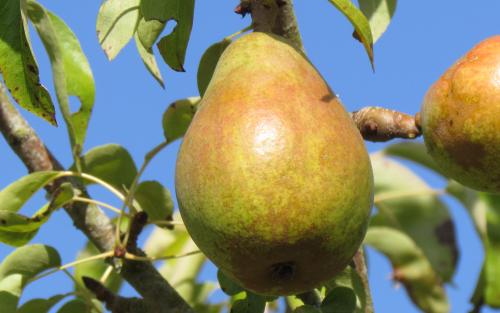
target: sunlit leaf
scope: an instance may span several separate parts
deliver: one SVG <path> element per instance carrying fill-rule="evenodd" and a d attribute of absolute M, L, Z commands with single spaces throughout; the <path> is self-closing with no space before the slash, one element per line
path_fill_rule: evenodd
<path fill-rule="evenodd" d="M 164 88 L 164 82 L 157 64 L 156 59 L 151 48 L 148 49 L 144 47 L 140 40 L 138 38 L 136 33 L 134 37 L 137 49 L 142 60 L 147 69 L 163 88 Z"/>
<path fill-rule="evenodd" d="M 132 158 L 127 150 L 123 147 L 117 144 L 105 144 L 107 145 L 98 146 L 93 148 L 83 155 L 82 160 L 82 171 L 97 177 L 111 184 L 120 189 L 124 186 L 129 187 L 137 174 L 137 168 Z"/>
<path fill-rule="evenodd" d="M 61 259 L 58 252 L 52 247 L 40 244 L 35 244 L 21 247 L 15 250 L 5 258 L 0 265 L 0 283 L 8 277 L 15 275 L 20 275 L 22 289 L 29 281 L 32 278 L 44 271 L 51 268 L 57 267 L 61 265 Z"/>
<path fill-rule="evenodd" d="M 371 30 L 370 25 L 367 19 L 361 11 L 349 0 L 329 0 L 329 2 L 333 4 L 350 22 L 355 29 L 357 36 L 363 45 L 371 63 L 372 67 L 374 66 L 373 43 L 373 39 Z"/>
<path fill-rule="evenodd" d="M 72 146 L 82 147 L 85 137 L 87 128 L 94 101 L 94 83 L 90 67 L 85 56 L 82 51 L 77 38 L 64 22 L 60 18 L 49 12 L 37 2 L 34 0 L 27 0 L 27 11 L 28 15 L 43 43 L 52 65 L 53 78 L 57 96 L 69 133 Z M 76 95 L 80 100 L 82 105 L 76 113 L 71 114 L 69 106 L 69 95 Z"/>
<path fill-rule="evenodd" d="M 95 261 L 83 263 L 76 265 L 74 269 L 74 276 L 78 284 L 74 286 L 76 291 L 83 291 L 87 289 L 83 286 L 82 278 L 84 276 L 89 277 L 98 280 L 100 280 L 101 277 L 107 269 L 109 265 L 105 261 L 101 259 Z M 121 276 L 117 274 L 113 269 L 110 275 L 104 284 L 108 288 L 113 292 L 117 292 L 121 286 L 123 280 L 122 280 Z M 99 254 L 99 252 L 95 246 L 88 242 L 85 247 L 80 251 L 76 259 L 79 260 Z"/>
<path fill-rule="evenodd" d="M 179 100 L 169 105 L 163 116 L 163 125 L 164 135 L 167 140 L 171 142 L 183 136 L 187 130 L 196 111 L 200 98 L 198 97 L 192 97 L 180 100 Z"/>
<path fill-rule="evenodd" d="M 21 5 L 22 1 L 16 0 L 5 0 L 0 3 L 0 71 L 7 87 L 15 100 L 22 107 L 38 116 L 43 118 L 52 124 L 56 126 L 55 111 L 54 106 L 48 92 L 40 83 L 38 67 L 31 50 L 24 26 L 23 17 L 21 11 Z"/>
<path fill-rule="evenodd" d="M 0 210 L 15 212 L 19 211 L 22 207 L 35 193 L 58 177 L 60 173 L 56 171 L 41 171 L 39 172 L 35 172 L 25 176 L 12 183 L 0 191 Z"/>
<path fill-rule="evenodd" d="M 151 49 L 165 27 L 166 23 L 158 20 L 152 19 L 147 21 L 143 18 L 141 18 L 138 24 L 136 35 L 139 40 L 142 44 L 145 49 Z"/>
<path fill-rule="evenodd" d="M 146 21 L 155 20 L 165 23 L 170 20 L 175 20 L 177 23 L 172 33 L 164 37 L 158 42 L 157 46 L 165 62 L 175 71 L 184 71 L 184 62 L 193 22 L 194 10 L 194 0 L 173 0 L 169 1 L 157 0 L 143 0 L 140 5 L 143 16 Z"/>
<path fill-rule="evenodd" d="M 139 17 L 139 8 L 140 0 L 106 0 L 101 6 L 97 18 L 96 29 L 99 42 L 109 60 L 113 60 L 117 55 L 131 39 L 135 33 Z"/>
<path fill-rule="evenodd" d="M 139 204 L 143 211 L 145 211 L 148 215 L 149 220 L 167 220 L 172 217 L 174 205 L 169 191 L 163 185 L 156 181 L 144 181 L 139 184 L 135 194 L 135 198 Z"/>
<path fill-rule="evenodd" d="M 360 8 L 364 15 L 368 18 L 372 32 L 373 38 L 374 43 L 379 39 L 386 30 L 390 23 L 396 8 L 396 0 L 358 0 Z"/>
<path fill-rule="evenodd" d="M 218 61 L 224 50 L 228 47 L 232 40 L 225 39 L 212 45 L 205 51 L 200 61 L 197 74 L 197 80 L 198 88 L 200 96 L 203 96 L 210 81 Z"/>
<path fill-rule="evenodd" d="M 17 305 L 22 292 L 23 278 L 22 274 L 13 274 L 0 279 L 0 308 L 2 309 L 2 313 L 15 313 L 16 311 Z"/>
<path fill-rule="evenodd" d="M 450 281 L 454 273 L 458 257 L 458 251 L 456 242 L 454 226 L 447 207 L 424 181 L 406 167 L 396 161 L 386 158 L 381 155 L 372 156 L 372 162 L 375 180 L 375 205 L 378 209 L 378 213 L 375 217 L 377 225 L 383 225 L 392 227 L 405 233 L 412 238 L 428 259 L 435 271 L 441 276 L 444 281 Z"/>
<path fill-rule="evenodd" d="M 449 312 L 449 307 L 444 288 L 441 279 L 435 272 L 420 248 L 415 243 L 412 239 L 402 232 L 394 228 L 385 226 L 371 225 L 364 241 L 388 257 L 392 264 L 394 270 L 393 275 L 393 279 L 403 284 L 413 302 L 423 311 L 427 313 L 444 313 Z"/>

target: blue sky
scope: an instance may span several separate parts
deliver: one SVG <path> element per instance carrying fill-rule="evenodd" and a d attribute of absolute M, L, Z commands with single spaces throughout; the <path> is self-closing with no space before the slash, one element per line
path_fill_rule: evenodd
<path fill-rule="evenodd" d="M 478 42 L 499 32 L 498 16 L 500 2 L 495 0 L 461 1 L 442 0 L 400 1 L 391 25 L 375 46 L 376 73 L 372 71 L 362 46 L 352 38 L 352 26 L 327 0 L 296 0 L 296 8 L 299 24 L 307 54 L 350 111 L 369 105 L 384 106 L 412 114 L 417 112 L 427 88 L 457 59 Z M 249 25 L 249 17 L 243 19 L 232 12 L 238 1 L 197 1 L 193 31 L 186 58 L 186 73 L 174 73 L 160 62 L 166 88 L 161 89 L 144 67 L 132 42 L 110 63 L 97 43 L 95 23 L 100 1 L 68 1 L 40 0 L 46 7 L 64 19 L 77 35 L 88 58 L 96 80 L 96 103 L 87 138 L 85 149 L 107 143 L 118 143 L 129 149 L 137 163 L 141 164 L 144 153 L 163 140 L 161 116 L 168 104 L 177 99 L 197 95 L 196 77 L 197 65 L 204 50 L 213 43 Z M 452 200 L 446 199 L 457 227 L 460 258 L 453 286 L 447 288 L 453 312 L 466 312 L 483 257 L 482 248 L 464 209 Z M 383 256 L 369 249 L 370 281 L 376 312 L 418 312 L 408 299 L 403 288 L 396 288 L 390 280 L 391 266 Z M 42 242 L 58 248 L 65 263 L 72 261 L 86 240 L 75 228 L 63 211 L 54 214 L 49 223 L 43 227 L 33 242 Z M 71 157 L 64 127 L 55 128 L 23 110 L 24 115 L 63 164 L 71 165 Z M 174 160 L 180 142 L 175 142 L 153 161 L 144 178 L 160 180 L 173 191 Z M 10 150 L 4 140 L 0 138 L 0 189 L 26 173 L 24 166 Z M 23 295 L 23 301 L 30 298 L 47 296 L 70 289 L 72 284 L 64 275 L 54 275 L 48 279 L 31 285 Z M 39 40 L 32 35 L 43 82 L 54 96 L 50 72 L 50 65 Z M 412 167 L 433 186 L 442 187 L 445 182 L 432 174 L 417 167 Z M 26 212 L 33 211 L 43 203 L 43 195 L 37 195 Z M 0 243 L 0 260 L 12 250 Z M 385 144 L 367 144 L 371 152 L 382 149 Z M 94 195 L 109 201 L 107 194 L 94 189 Z M 214 272 L 206 269 L 204 276 L 214 280 Z M 123 293 L 132 294 L 130 288 L 126 288 Z M 482 312 L 496 312 L 486 309 Z"/>

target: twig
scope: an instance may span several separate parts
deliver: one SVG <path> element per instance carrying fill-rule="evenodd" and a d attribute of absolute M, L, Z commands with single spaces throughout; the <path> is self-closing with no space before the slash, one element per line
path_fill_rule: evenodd
<path fill-rule="evenodd" d="M 414 139 L 422 135 L 419 123 L 419 119 L 410 115 L 381 107 L 366 107 L 358 111 L 351 113 L 351 117 L 359 130 L 363 138 L 368 141 L 379 142 L 384 142 L 395 138 Z"/>
<path fill-rule="evenodd" d="M 355 269 L 359 276 L 360 276 L 364 291 L 365 291 L 365 303 L 364 307 L 365 309 L 363 313 L 374 313 L 373 303 L 371 295 L 366 264 L 364 254 L 363 247 L 360 247 L 353 259 Z"/>
<path fill-rule="evenodd" d="M 4 87 L 0 83 L 0 130 L 13 150 L 19 156 L 30 172 L 52 170 L 63 170 L 62 165 L 54 158 L 34 131 L 10 102 Z M 176 312 L 183 313 L 194 313 L 193 309 L 186 303 L 169 283 L 165 280 L 151 263 L 124 260 L 121 276 L 132 285 L 144 299 L 145 303 L 155 310 L 151 312 L 160 313 Z M 114 246 L 114 231 L 112 222 L 98 207 L 88 206 L 84 203 L 72 202 L 64 207 L 78 229 L 80 229 L 101 252 L 112 250 Z M 77 180 L 70 180 L 74 188 L 80 190 L 83 197 L 88 197 L 86 190 Z M 58 180 L 52 186 L 48 186 L 47 190 L 52 193 L 64 181 Z M 131 252 L 137 255 L 144 253 L 137 249 Z"/>

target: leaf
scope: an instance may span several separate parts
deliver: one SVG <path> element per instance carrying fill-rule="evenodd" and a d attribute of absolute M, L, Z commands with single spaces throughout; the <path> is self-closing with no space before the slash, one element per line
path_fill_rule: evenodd
<path fill-rule="evenodd" d="M 432 158 L 428 153 L 426 148 L 423 143 L 413 142 L 401 142 L 389 145 L 381 152 L 386 155 L 398 157 L 409 160 L 426 167 L 432 170 L 441 175 L 447 177 L 439 168 Z"/>
<path fill-rule="evenodd" d="M 137 49 L 142 60 L 146 68 L 157 81 L 161 86 L 163 88 L 165 88 L 163 79 L 160 71 L 157 64 L 156 59 L 151 49 L 152 48 L 146 49 L 140 41 L 135 33 L 134 37 Z"/>
<path fill-rule="evenodd" d="M 28 40 L 26 36 L 27 29 L 24 29 L 23 17 L 21 13 L 21 1 L 17 0 L 5 0 L 0 3 L 0 70 L 6 85 L 14 99 L 22 107 L 38 116 L 43 118 L 52 124 L 57 125 L 54 106 L 48 92 L 40 83 L 38 67 L 30 48 Z"/>
<path fill-rule="evenodd" d="M 151 49 L 165 27 L 166 23 L 155 19 L 146 21 L 142 16 L 139 22 L 137 29 L 136 35 L 142 45 L 145 49 L 149 50 Z"/>
<path fill-rule="evenodd" d="M 72 147 L 81 147 L 85 139 L 88 123 L 93 106 L 95 91 L 93 76 L 86 58 L 75 35 L 61 19 L 47 10 L 34 0 L 27 0 L 27 12 L 45 47 L 52 65 L 54 83 L 59 104 L 69 132 Z M 69 107 L 69 95 L 76 95 L 80 100 L 82 105 L 77 113 L 71 114 Z"/>
<path fill-rule="evenodd" d="M 0 192 L 0 209 L 6 211 L 15 212 L 19 211 L 26 202 L 38 191 L 43 187 L 51 182 L 59 176 L 61 172 L 53 171 L 41 171 L 39 172 L 35 172 L 25 176 L 12 183 L 2 190 Z"/>
<path fill-rule="evenodd" d="M 388 257 L 391 262 L 394 269 L 393 278 L 403 284 L 412 300 L 423 312 L 430 313 L 441 313 L 449 312 L 449 307 L 444 289 L 440 278 L 435 272 L 422 251 L 409 236 L 398 230 L 390 227 L 383 226 L 371 225 L 368 230 L 365 240 L 366 244 L 370 245 Z"/>
<path fill-rule="evenodd" d="M 0 210 L 0 231 L 21 232 L 19 233 L 26 232 L 31 232 L 38 229 L 47 219 L 43 220 L 39 218 L 32 218 L 19 214 L 9 211 Z"/>
<path fill-rule="evenodd" d="M 138 186 L 135 195 L 135 199 L 140 205 L 143 211 L 147 212 L 149 220 L 167 220 L 172 217 L 174 206 L 170 193 L 163 185 L 156 181 L 143 181 Z"/>
<path fill-rule="evenodd" d="M 456 182 L 452 181 L 448 186 L 447 191 L 461 202 L 466 207 L 474 222 L 476 229 L 482 240 L 485 250 L 485 257 L 483 265 L 471 302 L 478 306 L 485 304 L 496 308 L 500 308 L 500 282 L 497 277 L 500 277 L 500 269 L 498 265 L 500 261 L 500 195 L 496 195 L 478 192 L 463 186 Z"/>
<path fill-rule="evenodd" d="M 200 61 L 197 74 L 197 80 L 198 88 L 201 98 L 204 94 L 213 75 L 216 66 L 218 61 L 224 50 L 228 47 L 232 40 L 225 39 L 212 45 L 205 51 Z"/>
<path fill-rule="evenodd" d="M 304 305 L 300 306 L 293 311 L 295 313 L 323 313 L 322 311 L 315 307 L 310 305 Z"/>
<path fill-rule="evenodd" d="M 2 313 L 15 313 L 22 291 L 22 283 L 23 279 L 22 275 L 18 274 L 13 274 L 0 280 L 0 308 L 2 308 Z"/>
<path fill-rule="evenodd" d="M 97 177 L 107 182 L 120 189 L 123 189 L 123 186 L 129 187 L 133 181 L 137 173 L 137 168 L 132 158 L 127 150 L 123 147 L 117 144 L 107 144 L 99 146 L 93 148 L 83 155 L 81 160 L 82 166 L 82 171 Z"/>
<path fill-rule="evenodd" d="M 328 281 L 325 285 L 327 294 L 332 291 L 336 288 L 341 287 L 345 287 L 353 290 L 357 299 L 356 304 L 356 308 L 355 312 L 366 313 L 367 303 L 367 294 L 364 288 L 361 278 L 356 270 L 349 264 L 342 272 L 335 276 L 332 280 Z"/>
<path fill-rule="evenodd" d="M 109 60 L 113 60 L 121 50 L 130 40 L 133 36 L 135 32 L 139 17 L 139 8 L 140 0 L 106 0 L 101 6 L 97 18 L 96 29 L 99 42 Z"/>
<path fill-rule="evenodd" d="M 23 304 L 16 312 L 19 313 L 48 313 L 52 307 L 56 305 L 61 300 L 67 296 L 65 295 L 56 295 L 47 299 L 43 299 L 39 298 L 33 299 Z"/>
<path fill-rule="evenodd" d="M 233 305 L 231 309 L 231 313 L 260 313 L 264 312 L 266 304 L 266 299 L 262 296 L 257 295 L 247 291 L 247 297 L 242 300 L 237 300 Z"/>
<path fill-rule="evenodd" d="M 175 71 L 184 71 L 184 62 L 193 22 L 194 10 L 194 0 L 173 0 L 169 1 L 159 0 L 143 0 L 140 5 L 143 16 L 146 21 L 155 20 L 165 23 L 170 20 L 175 20 L 177 24 L 172 32 L 168 35 L 164 37 L 158 42 L 157 46 L 165 62 Z"/>
<path fill-rule="evenodd" d="M 369 21 L 374 43 L 379 39 L 386 30 L 389 25 L 396 8 L 396 0 L 359 0 L 359 5 L 361 10 L 368 19 Z"/>
<path fill-rule="evenodd" d="M 356 296 L 354 292 L 351 288 L 345 287 L 336 287 L 327 294 L 321 305 L 321 311 L 324 313 L 351 313 L 355 311 L 356 307 Z"/>
<path fill-rule="evenodd" d="M 170 142 L 174 141 L 179 138 L 183 136 L 187 130 L 192 120 L 197 109 L 200 99 L 199 97 L 192 97 L 180 100 L 179 100 L 169 105 L 163 116 L 163 125 L 164 135 L 166 139 Z"/>
<path fill-rule="evenodd" d="M 4 231 L 0 231 L 0 242 L 2 242 L 11 246 L 18 247 L 22 246 L 26 244 L 31 241 L 36 234 L 37 234 L 38 230 L 33 231 L 29 232 L 14 232 L 8 231 L 2 230 Z"/>
<path fill-rule="evenodd" d="M 355 32 L 363 45 L 368 56 L 373 69 L 374 66 L 373 39 L 369 23 L 367 19 L 359 9 L 349 0 L 329 0 L 329 2 L 333 4 L 350 22 L 355 29 Z"/>
<path fill-rule="evenodd" d="M 4 278 L 13 274 L 20 274 L 22 277 L 23 288 L 28 281 L 28 280 L 34 277 L 44 271 L 51 268 L 58 267 L 61 265 L 61 259 L 56 249 L 47 245 L 37 244 L 19 247 L 6 257 L 4 259 L 0 265 L 0 281 L 4 279 Z"/>
<path fill-rule="evenodd" d="M 75 287 L 75 291 L 81 291 L 86 292 L 87 289 L 83 286 L 82 277 L 84 276 L 99 280 L 109 266 L 104 260 L 101 259 L 90 262 L 82 263 L 75 266 L 74 271 L 74 277 L 78 283 Z M 121 286 L 123 281 L 120 275 L 117 274 L 115 270 L 113 270 L 104 285 L 108 288 L 115 293 L 119 290 Z M 85 246 L 79 253 L 76 259 L 79 260 L 96 255 L 100 253 L 94 245 L 88 242 Z"/>
<path fill-rule="evenodd" d="M 436 272 L 440 274 L 444 281 L 450 281 L 454 273 L 458 257 L 454 226 L 448 208 L 436 195 L 432 193 L 432 189 L 420 178 L 407 168 L 397 162 L 376 154 L 372 159 L 372 163 L 375 180 L 375 205 L 378 209 L 378 214 L 376 214 L 372 222 L 373 226 L 388 226 L 403 232 L 407 234 L 423 252 Z"/>
<path fill-rule="evenodd" d="M 230 296 L 232 296 L 244 291 L 245 290 L 230 278 L 228 277 L 219 269 L 217 272 L 217 276 L 219 283 L 220 287 L 224 293 Z"/>
<path fill-rule="evenodd" d="M 79 299 L 74 299 L 64 304 L 57 312 L 58 313 L 88 313 L 90 312 L 90 308 L 88 306 L 83 300 Z"/>

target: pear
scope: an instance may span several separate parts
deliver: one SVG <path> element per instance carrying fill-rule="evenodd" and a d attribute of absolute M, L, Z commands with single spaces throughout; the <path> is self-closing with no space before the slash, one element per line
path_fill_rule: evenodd
<path fill-rule="evenodd" d="M 421 110 L 421 121 L 424 138 L 429 154 L 449 177 L 467 186 L 477 190 L 493 193 L 500 193 L 500 35 L 485 40 L 477 45 L 445 72 L 431 87 L 425 96 Z"/>
<path fill-rule="evenodd" d="M 248 290 L 265 295 L 282 295 L 295 294 L 309 290 L 332 278 L 348 264 L 359 247 L 364 237 L 373 201 L 373 176 L 368 154 L 362 138 L 339 100 L 304 55 L 282 39 L 270 34 L 255 32 L 236 39 L 221 55 L 212 78 L 182 142 L 176 165 L 176 191 L 181 215 L 188 231 L 197 245 L 220 270 Z"/>

